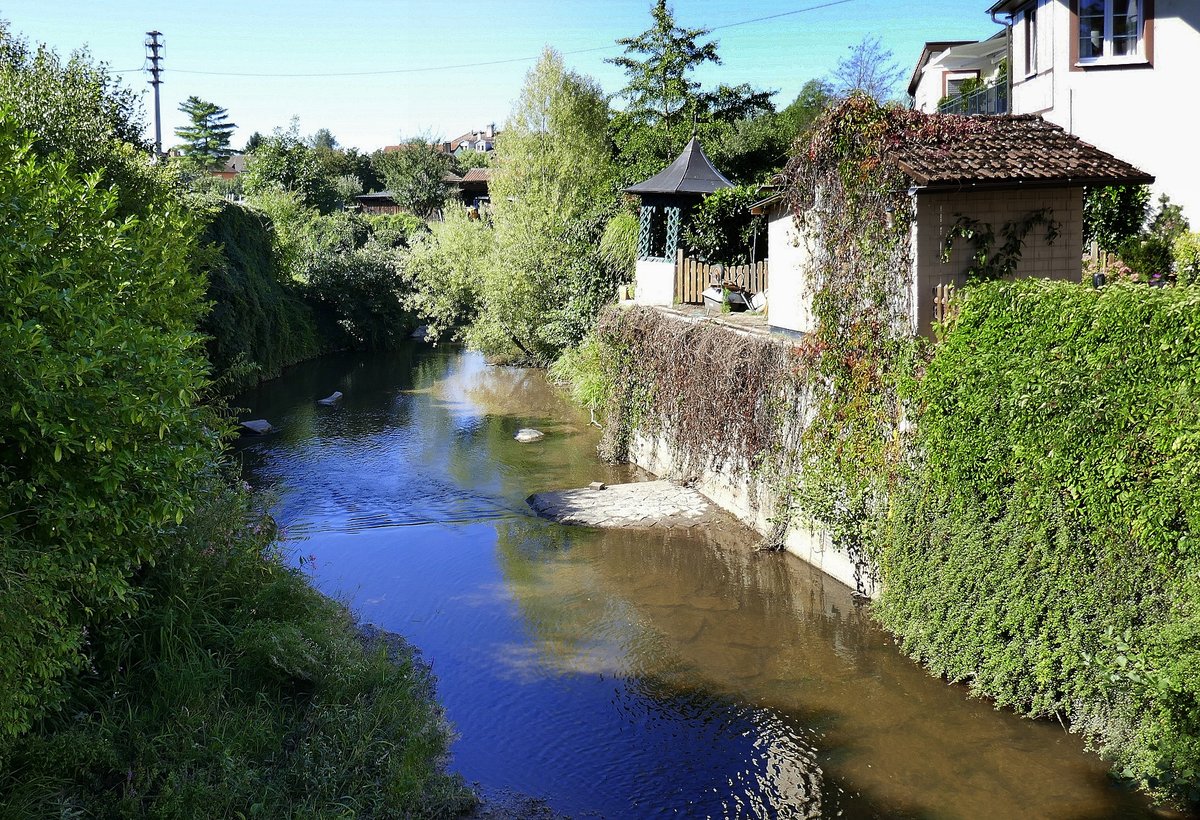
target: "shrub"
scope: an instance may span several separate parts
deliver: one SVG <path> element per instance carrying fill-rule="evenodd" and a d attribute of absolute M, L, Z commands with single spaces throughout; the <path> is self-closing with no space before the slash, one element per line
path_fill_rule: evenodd
<path fill-rule="evenodd" d="M 307 263 L 304 274 L 306 298 L 315 306 L 335 346 L 362 349 L 385 349 L 394 347 L 409 335 L 415 323 L 402 302 L 402 258 L 397 251 L 372 242 L 359 249 L 337 253 L 319 253 Z"/>
<path fill-rule="evenodd" d="M 1123 242 L 1139 233 L 1146 221 L 1149 205 L 1149 189 L 1145 186 L 1132 186 L 1112 186 L 1086 189 L 1084 198 L 1083 237 L 1085 246 L 1096 240 L 1101 250 L 1115 253 Z"/>
<path fill-rule="evenodd" d="M 262 213 L 227 201 L 194 199 L 193 208 L 203 214 L 207 222 L 202 239 L 212 248 L 207 256 L 208 298 L 213 307 L 200 326 L 209 337 L 206 349 L 216 375 L 229 377 L 225 388 L 232 391 L 263 378 L 271 378 L 290 365 L 318 354 L 323 349 L 312 310 L 300 297 L 277 262 L 271 221 Z"/>
<path fill-rule="evenodd" d="M 1172 251 L 1172 257 L 1177 280 L 1181 284 L 1200 284 L 1200 233 L 1183 233 L 1175 240 Z"/>
<path fill-rule="evenodd" d="M 67 159 L 41 159 L 32 152 L 33 139 L 19 132 L 7 110 L 0 113 L 0 209 L 5 227 L 0 244 L 0 384 L 6 405 L 0 421 L 0 623 L 0 734 L 17 734 L 63 700 L 62 676 L 88 662 L 95 625 L 132 610 L 132 575 L 155 558 L 159 528 L 182 517 L 189 509 L 189 487 L 213 456 L 215 423 L 195 402 L 207 383 L 200 336 L 194 331 L 203 310 L 203 282 L 191 263 L 197 247 L 195 228 L 167 203 L 146 202 L 139 217 L 117 218 L 118 191 L 106 188 L 99 172 L 81 176 Z"/>
<path fill-rule="evenodd" d="M 750 215 L 750 205 L 759 199 L 759 185 L 747 185 L 720 189 L 705 197 L 692 213 L 682 238 L 684 245 L 690 253 L 709 262 L 735 265 L 748 263 L 756 229 L 764 228 L 761 218 Z M 766 258 L 766 230 L 761 230 L 758 258 Z"/>
<path fill-rule="evenodd" d="M 1161 797 L 1197 801 L 1195 772 L 1200 771 L 1200 656 L 1194 647 L 1200 624 L 1200 467 L 1200 424 L 1193 409 L 1200 398 L 1200 292 L 1193 288 L 1150 290 L 1118 283 L 1098 291 L 1076 285 L 1028 280 L 973 287 L 909 399 L 919 455 L 889 508 L 882 559 L 883 593 L 876 613 L 902 640 L 904 649 L 950 680 L 969 682 L 975 691 L 1028 714 L 1066 718 L 1117 761 L 1119 770 Z"/>

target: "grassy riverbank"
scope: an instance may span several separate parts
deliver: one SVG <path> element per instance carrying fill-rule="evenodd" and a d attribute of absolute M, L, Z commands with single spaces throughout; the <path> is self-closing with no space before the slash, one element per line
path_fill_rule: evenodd
<path fill-rule="evenodd" d="M 0 816 L 314 817 L 336 815 L 371 817 L 450 817 L 471 809 L 476 799 L 460 778 L 445 774 L 443 763 L 450 734 L 434 695 L 427 667 L 398 639 L 365 639 L 343 607 L 317 593 L 299 571 L 286 567 L 275 549 L 273 524 L 244 489 L 216 480 L 201 493 L 197 512 L 165 534 L 161 560 L 144 569 L 132 593 L 137 605 L 131 614 L 97 626 L 88 639 L 93 650 L 89 667 L 71 681 L 65 702 L 27 734 L 0 743 Z"/>

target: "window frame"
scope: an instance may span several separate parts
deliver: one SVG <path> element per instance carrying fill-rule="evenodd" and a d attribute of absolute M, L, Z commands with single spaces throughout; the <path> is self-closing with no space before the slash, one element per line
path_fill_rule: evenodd
<path fill-rule="evenodd" d="M 1034 0 L 1022 9 L 1024 32 L 1024 74 L 1026 78 L 1036 76 L 1039 70 L 1038 47 L 1038 12 L 1041 0 Z"/>
<path fill-rule="evenodd" d="M 1104 6 L 1104 25 L 1100 55 L 1087 57 L 1081 56 L 1080 0 L 1071 0 L 1070 31 L 1070 54 L 1072 70 L 1084 70 L 1094 68 L 1152 65 L 1153 47 L 1153 14 L 1154 0 L 1135 0 L 1138 4 L 1138 27 L 1135 53 L 1119 55 L 1113 54 L 1116 40 L 1113 27 L 1116 2 L 1129 2 L 1129 0 L 1100 0 Z"/>

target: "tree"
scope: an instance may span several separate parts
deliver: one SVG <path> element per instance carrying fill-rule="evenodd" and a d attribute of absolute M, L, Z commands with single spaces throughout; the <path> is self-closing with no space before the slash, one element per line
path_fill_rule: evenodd
<path fill-rule="evenodd" d="M 116 215 L 121 218 L 142 212 L 148 203 L 162 198 L 172 171 L 148 161 L 151 148 L 144 140 L 145 125 L 138 96 L 111 75 L 103 65 L 93 65 L 86 50 L 75 51 L 66 61 L 44 45 L 32 50 L 23 39 L 14 36 L 0 20 L 0 98 L 10 104 L 10 119 L 34 136 L 33 149 L 42 157 L 71 155 L 73 167 L 82 172 L 103 170 L 107 183 L 116 187 L 119 198 Z"/>
<path fill-rule="evenodd" d="M 315 149 L 320 149 L 332 151 L 338 148 L 339 143 L 328 128 L 320 128 L 309 137 L 308 141 L 311 147 Z"/>
<path fill-rule="evenodd" d="M 699 136 L 707 151 L 719 145 L 714 158 L 752 179 L 764 174 L 770 165 L 777 169 L 784 162 L 784 151 L 769 125 L 774 110 L 769 92 L 759 91 L 746 84 L 719 87 L 706 93 L 690 74 L 705 62 L 720 63 L 716 41 L 701 42 L 707 29 L 685 29 L 676 24 L 673 13 L 664 0 L 658 0 L 651 10 L 653 26 L 638 36 L 616 41 L 625 47 L 625 55 L 608 60 L 626 70 L 627 85 L 621 93 L 628 105 L 612 118 L 611 134 L 617 149 L 623 184 L 635 182 L 659 171 L 666 162 L 673 160 L 692 136 Z M 747 125 L 759 119 L 757 127 Z"/>
<path fill-rule="evenodd" d="M 467 335 L 471 342 L 489 354 L 545 364 L 555 359 L 565 347 L 578 342 L 590 327 L 596 312 L 615 293 L 615 282 L 598 258 L 599 239 L 606 214 L 615 206 L 611 152 L 606 136 L 608 112 L 606 96 L 594 80 L 567 70 L 558 53 L 548 48 L 527 75 L 520 96 L 497 141 L 491 185 L 496 248 L 493 263 L 487 266 L 481 287 L 479 316 Z"/>
<path fill-rule="evenodd" d="M 177 523 L 189 509 L 188 491 L 213 461 L 218 423 L 196 403 L 206 384 L 201 336 L 194 329 L 205 308 L 203 278 L 195 269 L 195 228 L 169 200 L 145 205 L 139 217 L 120 218 L 117 193 L 99 171 L 81 174 L 68 155 L 39 157 L 21 121 L 0 108 L 0 220 L 5 225 L 0 251 L 0 381 L 7 408 L 0 421 L 0 649 L 0 738 L 22 732 L 63 700 L 65 674 L 85 666 L 97 650 L 86 635 L 137 609 L 136 574 L 155 559 L 164 529 Z"/>
<path fill-rule="evenodd" d="M 298 123 L 294 119 L 288 131 L 277 128 L 272 135 L 264 140 L 248 158 L 243 180 L 243 189 L 248 196 L 256 196 L 273 192 L 289 192 L 297 196 L 305 207 L 328 213 L 340 207 L 341 201 L 333 179 L 322 164 L 317 153 L 299 137 Z"/>
<path fill-rule="evenodd" d="M 262 132 L 255 131 L 246 142 L 242 152 L 248 154 L 253 152 L 262 145 L 266 138 L 260 133 Z"/>
<path fill-rule="evenodd" d="M 184 156 L 204 168 L 218 168 L 233 152 L 229 144 L 236 124 L 228 121 L 227 110 L 193 95 L 179 106 L 179 110 L 189 116 L 192 124 L 175 129 L 175 135 L 186 142 L 181 149 Z"/>
<path fill-rule="evenodd" d="M 428 218 L 440 211 L 445 203 L 446 193 L 445 177 L 450 169 L 450 157 L 432 145 L 424 137 L 412 137 L 402 142 L 398 150 L 376 154 L 376 167 L 381 173 L 387 187 L 397 204 L 424 218 Z"/>
<path fill-rule="evenodd" d="M 829 81 L 836 97 L 844 98 L 856 91 L 862 91 L 882 103 L 890 98 L 903 75 L 903 69 L 894 61 L 892 52 L 882 46 L 881 37 L 867 37 L 849 49 L 850 55 L 840 60 Z"/>
<path fill-rule="evenodd" d="M 688 77 L 694 69 L 707 62 L 720 63 L 716 41 L 697 42 L 710 32 L 705 28 L 685 29 L 676 24 L 672 10 L 664 0 L 657 0 L 651 11 L 654 25 L 637 36 L 617 39 L 617 43 L 625 47 L 625 55 L 605 60 L 622 68 L 627 76 L 627 85 L 619 94 L 627 100 L 626 114 L 635 120 L 656 126 L 666 134 L 683 118 L 693 113 L 700 84 Z"/>

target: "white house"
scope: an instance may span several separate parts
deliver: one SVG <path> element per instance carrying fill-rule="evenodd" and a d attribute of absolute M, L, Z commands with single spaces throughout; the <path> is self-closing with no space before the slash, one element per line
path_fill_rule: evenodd
<path fill-rule="evenodd" d="M 1008 45 L 1004 31 L 983 41 L 955 41 L 927 42 L 910 78 L 908 93 L 912 99 L 913 108 L 924 113 L 937 113 L 941 99 L 957 96 L 963 83 L 968 80 L 978 80 L 986 84 L 1000 85 L 1003 81 L 1001 66 L 1007 55 Z M 1002 111 L 990 111 L 986 113 L 1005 113 Z"/>
<path fill-rule="evenodd" d="M 1200 163 L 1196 159 L 1197 83 L 1200 78 L 1200 0 L 999 0 L 988 10 L 994 17 L 1005 14 L 1012 25 L 1012 70 L 1011 113 L 1040 115 L 1093 145 L 1125 159 L 1156 177 L 1155 191 L 1168 194 L 1173 202 L 1182 205 L 1194 228 L 1200 226 Z"/>

